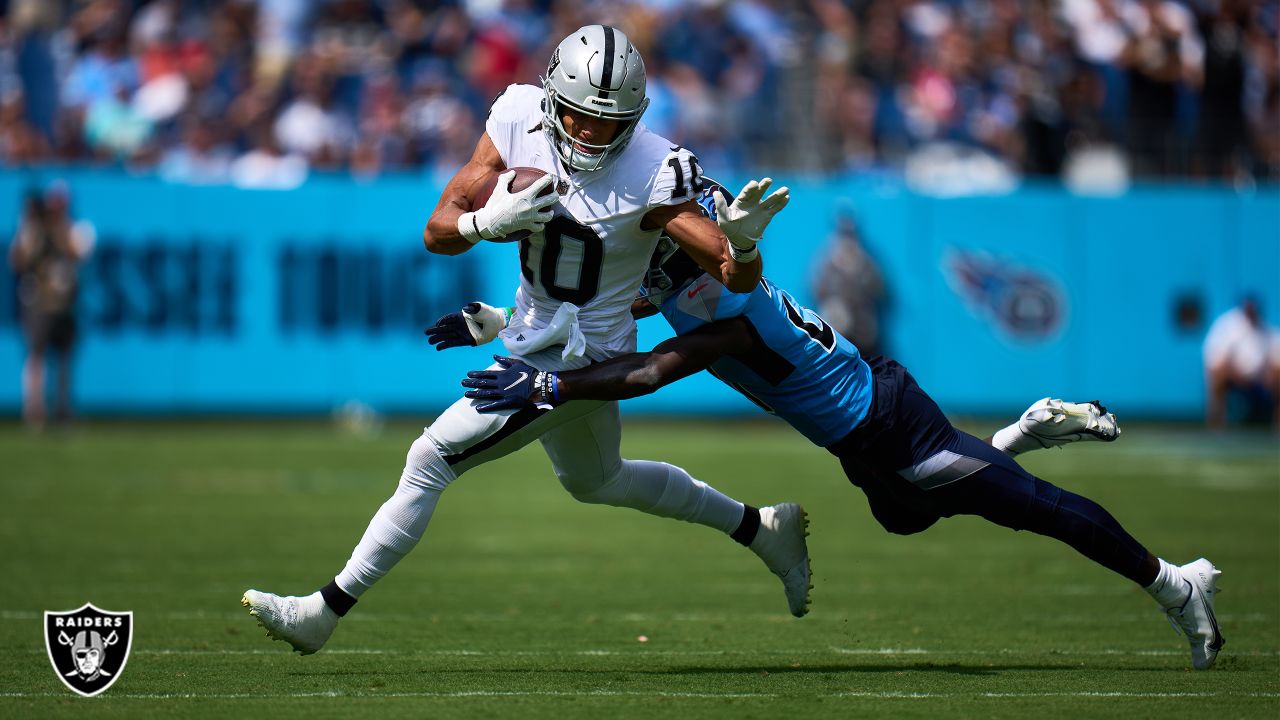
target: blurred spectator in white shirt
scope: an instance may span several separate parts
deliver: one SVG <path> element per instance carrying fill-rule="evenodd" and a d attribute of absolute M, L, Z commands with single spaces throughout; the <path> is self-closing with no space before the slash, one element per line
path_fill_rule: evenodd
<path fill-rule="evenodd" d="M 237 158 L 230 166 L 230 176 L 233 184 L 240 188 L 285 190 L 299 187 L 306 179 L 309 169 L 307 158 L 296 154 L 287 154 L 280 148 L 270 127 L 265 125 L 260 125 L 249 132 L 255 141 L 253 149 Z"/>
<path fill-rule="evenodd" d="M 1211 325 L 1204 344 L 1204 359 L 1206 371 L 1207 401 L 1207 423 L 1212 427 L 1223 427 L 1226 421 L 1228 396 L 1233 391 L 1240 393 L 1248 404 L 1248 420 L 1254 420 L 1269 414 L 1273 423 L 1280 427 L 1280 395 L 1277 382 L 1280 377 L 1280 330 L 1269 326 L 1263 321 L 1258 301 L 1252 297 L 1246 297 L 1240 304 L 1223 314 Z"/>
<path fill-rule="evenodd" d="M 210 119 L 191 117 L 184 124 L 182 142 L 168 151 L 161 158 L 158 170 L 162 178 L 169 182 L 198 185 L 221 184 L 229 182 L 233 152 L 228 146 L 220 142 L 216 128 Z"/>

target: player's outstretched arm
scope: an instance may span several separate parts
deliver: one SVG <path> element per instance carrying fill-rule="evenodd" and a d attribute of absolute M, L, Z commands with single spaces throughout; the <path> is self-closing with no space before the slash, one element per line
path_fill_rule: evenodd
<path fill-rule="evenodd" d="M 505 171 L 505 165 L 495 145 L 487 134 L 482 135 L 470 160 L 447 183 L 425 227 L 423 238 L 426 249 L 433 253 L 447 255 L 459 254 L 471 248 L 474 243 L 464 237 L 459 228 L 459 218 L 464 214 L 472 211 L 472 201 L 490 173 Z"/>
<path fill-rule="evenodd" d="M 461 384 L 470 389 L 464 394 L 469 398 L 487 401 L 476 407 L 481 412 L 515 409 L 538 404 L 556 405 L 576 399 L 619 400 L 650 394 L 661 387 L 706 368 L 722 355 L 746 352 L 753 345 L 750 333 L 738 318 L 706 325 L 688 334 L 664 341 L 649 352 L 624 355 L 577 370 L 557 372 L 542 372 L 511 358 L 499 358 L 500 369 L 470 372 Z"/>
<path fill-rule="evenodd" d="M 576 399 L 618 400 L 650 394 L 662 387 L 707 368 L 723 355 L 743 352 L 750 348 L 752 340 L 749 333 L 739 320 L 728 320 L 705 325 L 687 334 L 666 340 L 648 352 L 621 356 L 577 370 L 556 373 L 556 388 L 561 401 Z"/>
<path fill-rule="evenodd" d="M 715 221 L 709 218 L 696 201 L 691 200 L 685 203 L 655 208 L 646 213 L 644 227 L 661 227 L 704 270 L 719 280 L 732 292 L 750 292 L 758 283 L 761 276 L 762 264 L 757 253 L 745 259 L 734 258 L 728 238 Z"/>

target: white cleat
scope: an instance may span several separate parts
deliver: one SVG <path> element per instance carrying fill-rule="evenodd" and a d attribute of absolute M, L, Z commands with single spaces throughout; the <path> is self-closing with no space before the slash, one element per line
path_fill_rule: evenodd
<path fill-rule="evenodd" d="M 792 503 L 784 503 L 760 508 L 760 527 L 750 547 L 782 581 L 791 614 L 798 618 L 808 614 L 811 571 L 806 541 L 808 521 L 807 515 L 800 505 Z"/>
<path fill-rule="evenodd" d="M 250 589 L 246 591 L 241 599 L 241 603 L 266 631 L 268 637 L 289 643 L 294 650 L 304 655 L 313 654 L 322 648 L 336 627 L 339 618 L 324 602 L 319 592 L 304 597 L 280 596 Z"/>
<path fill-rule="evenodd" d="M 1018 425 L 1023 434 L 1033 439 L 1045 448 L 1056 447 L 1079 441 L 1096 440 L 1108 442 L 1116 440 L 1121 433 L 1115 416 L 1097 401 L 1082 403 L 1073 403 L 1045 397 L 1027 409 L 1018 421 Z"/>
<path fill-rule="evenodd" d="M 1217 579 L 1221 574 L 1209 560 L 1202 558 L 1177 568 L 1189 589 L 1187 600 L 1179 607 L 1165 610 L 1172 626 L 1190 642 L 1193 667 L 1198 670 L 1208 669 L 1214 664 L 1217 654 L 1225 644 L 1225 639 L 1220 632 L 1214 612 L 1214 595 L 1218 592 Z"/>

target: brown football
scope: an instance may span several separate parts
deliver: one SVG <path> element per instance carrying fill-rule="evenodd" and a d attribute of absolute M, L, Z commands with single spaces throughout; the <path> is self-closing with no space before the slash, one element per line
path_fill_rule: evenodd
<path fill-rule="evenodd" d="M 508 187 L 508 192 L 518 192 L 527 188 L 546 174 L 543 170 L 531 167 L 515 167 L 508 170 L 514 170 L 516 174 Z M 508 171 L 490 174 L 481 185 L 473 201 L 472 208 L 478 208 L 486 205 L 496 188 L 499 176 Z M 521 240 L 529 236 L 529 231 L 522 231 L 497 239 L 493 242 L 512 242 Z M 538 197 L 542 197 L 556 192 L 554 183 L 544 190 Z"/>

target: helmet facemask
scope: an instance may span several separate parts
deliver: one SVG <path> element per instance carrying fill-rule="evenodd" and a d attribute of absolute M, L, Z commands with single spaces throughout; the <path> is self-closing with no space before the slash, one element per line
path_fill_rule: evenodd
<path fill-rule="evenodd" d="M 596 25 L 583 27 L 562 41 L 553 53 L 542 82 L 545 95 L 543 128 L 562 161 L 574 170 L 593 171 L 603 167 L 606 161 L 622 151 L 633 135 L 639 120 L 649 105 L 645 92 L 646 81 L 644 66 L 639 54 L 622 32 L 607 26 Z M 561 117 L 566 108 L 585 115 L 619 122 L 618 130 L 607 144 L 593 144 L 574 139 L 565 129 Z"/>
<path fill-rule="evenodd" d="M 663 234 L 650 261 L 650 265 L 642 283 L 643 294 L 656 308 L 660 306 L 705 272 L 674 240 Z"/>

